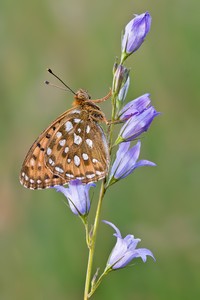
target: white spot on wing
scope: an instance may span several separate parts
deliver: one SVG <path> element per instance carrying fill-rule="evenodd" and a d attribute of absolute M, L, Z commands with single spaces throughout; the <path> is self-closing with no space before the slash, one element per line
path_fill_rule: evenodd
<path fill-rule="evenodd" d="M 78 167 L 80 164 L 80 159 L 76 154 L 74 157 L 74 164 Z"/>
<path fill-rule="evenodd" d="M 77 130 L 79 134 L 81 132 L 81 128 L 79 128 Z"/>
<path fill-rule="evenodd" d="M 69 121 L 68 120 L 65 124 L 65 128 L 68 133 L 73 127 L 72 123 Z"/>
<path fill-rule="evenodd" d="M 88 174 L 85 176 L 89 179 L 91 179 L 96 176 L 95 175 L 94 173 L 92 174 Z"/>
<path fill-rule="evenodd" d="M 67 173 L 65 175 L 67 176 L 65 177 L 74 178 L 74 175 Z"/>
<path fill-rule="evenodd" d="M 60 173 L 64 173 L 64 170 L 61 168 L 57 166 L 56 165 L 55 170 Z"/>
<path fill-rule="evenodd" d="M 28 181 L 29 179 L 29 178 L 26 174 L 25 176 L 25 181 Z"/>
<path fill-rule="evenodd" d="M 86 128 L 86 133 L 88 134 L 90 131 L 90 126 L 88 124 Z"/>
<path fill-rule="evenodd" d="M 66 142 L 66 141 L 67 140 L 63 139 L 59 141 L 60 146 L 64 146 Z"/>
<path fill-rule="evenodd" d="M 30 160 L 30 165 L 33 166 L 35 165 L 35 160 L 36 159 L 32 158 Z"/>
<path fill-rule="evenodd" d="M 67 162 L 70 163 L 71 161 L 70 157 L 69 159 L 68 157 Z"/>
<path fill-rule="evenodd" d="M 52 167 L 53 165 L 54 167 L 55 163 L 50 157 L 49 159 L 49 163 Z"/>
<path fill-rule="evenodd" d="M 82 156 L 84 160 L 88 160 L 89 157 L 88 156 L 86 153 L 83 153 Z"/>
<path fill-rule="evenodd" d="M 93 144 L 92 140 L 90 139 L 86 139 L 86 142 L 89 147 L 92 148 Z"/>
<path fill-rule="evenodd" d="M 80 123 L 81 121 L 81 119 L 77 118 L 75 118 L 74 121 L 76 123 Z"/>
<path fill-rule="evenodd" d="M 48 147 L 47 150 L 47 155 L 50 155 L 52 151 L 52 149 Z"/>
<path fill-rule="evenodd" d="M 97 170 L 96 173 L 98 176 L 103 175 L 105 173 Z"/>
<path fill-rule="evenodd" d="M 38 185 L 39 184 L 42 182 L 39 178 L 37 181 Z"/>
<path fill-rule="evenodd" d="M 74 143 L 78 145 L 82 142 L 82 138 L 78 135 L 77 136 L 74 132 Z"/>
<path fill-rule="evenodd" d="M 93 157 L 92 162 L 95 163 L 100 162 L 96 159 L 94 158 Z"/>
<path fill-rule="evenodd" d="M 32 179 L 28 180 L 31 182 L 29 183 L 34 183 L 34 180 Z"/>
<path fill-rule="evenodd" d="M 59 130 L 56 134 L 56 137 L 59 138 L 63 135 L 62 134 Z"/>
<path fill-rule="evenodd" d="M 80 110 L 76 109 L 75 109 L 70 113 L 73 114 L 75 113 L 80 114 Z"/>
<path fill-rule="evenodd" d="M 68 153 L 69 149 L 69 147 L 65 147 L 64 152 L 67 153 Z"/>

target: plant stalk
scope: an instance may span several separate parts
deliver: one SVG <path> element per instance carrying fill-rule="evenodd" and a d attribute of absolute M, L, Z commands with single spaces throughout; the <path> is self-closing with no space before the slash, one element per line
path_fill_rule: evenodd
<path fill-rule="evenodd" d="M 95 249 L 97 233 L 99 225 L 101 209 L 104 195 L 105 195 L 106 190 L 105 187 L 105 178 L 102 182 L 99 197 L 94 224 L 92 236 L 90 239 L 89 250 L 88 262 L 86 276 L 85 287 L 84 296 L 84 300 L 88 300 L 89 298 L 89 294 L 91 278 L 93 263 Z"/>

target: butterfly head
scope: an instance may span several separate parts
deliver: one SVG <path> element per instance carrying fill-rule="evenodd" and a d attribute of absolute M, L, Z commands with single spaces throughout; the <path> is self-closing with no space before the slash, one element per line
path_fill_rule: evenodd
<path fill-rule="evenodd" d="M 76 106 L 77 105 L 79 105 L 86 101 L 91 99 L 90 95 L 87 93 L 88 92 L 82 89 L 79 89 L 75 94 L 74 98 Z"/>

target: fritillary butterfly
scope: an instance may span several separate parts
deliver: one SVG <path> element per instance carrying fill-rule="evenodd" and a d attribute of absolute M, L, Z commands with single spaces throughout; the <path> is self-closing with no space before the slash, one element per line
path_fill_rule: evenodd
<path fill-rule="evenodd" d="M 104 114 L 96 104 L 106 100 L 110 97 L 110 93 L 102 99 L 91 100 L 87 92 L 81 89 L 75 93 L 74 98 L 73 107 L 65 112 L 50 124 L 48 128 L 43 131 L 31 147 L 23 163 L 20 175 L 20 183 L 27 188 L 34 189 L 43 189 L 59 185 L 63 185 L 67 183 L 71 180 L 78 179 L 85 183 L 94 182 L 104 178 L 108 174 L 109 160 L 109 153 L 108 144 L 103 130 L 98 122 L 103 122 L 108 123 Z M 50 73 L 54 74 L 50 69 Z"/>

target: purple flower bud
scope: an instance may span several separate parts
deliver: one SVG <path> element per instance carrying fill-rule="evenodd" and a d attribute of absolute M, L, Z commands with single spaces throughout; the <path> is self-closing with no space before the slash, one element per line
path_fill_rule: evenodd
<path fill-rule="evenodd" d="M 150 14 L 147 12 L 140 15 L 137 15 L 126 25 L 124 34 L 122 40 L 122 62 L 129 55 L 134 52 L 140 47 L 149 31 L 151 26 L 151 18 Z"/>
<path fill-rule="evenodd" d="M 141 143 L 139 140 L 136 145 L 129 149 L 130 145 L 130 142 L 121 143 L 118 150 L 116 154 L 116 158 L 112 167 L 111 170 L 109 182 L 110 185 L 116 182 L 116 181 L 126 177 L 130 174 L 137 168 L 143 166 L 156 166 L 156 164 L 150 161 L 146 160 L 141 160 L 137 162 L 140 152 Z"/>
<path fill-rule="evenodd" d="M 130 76 L 128 76 L 126 81 L 120 90 L 118 96 L 118 100 L 122 102 L 125 100 L 129 87 L 130 83 Z"/>
<path fill-rule="evenodd" d="M 130 263 L 134 258 L 141 257 L 141 258 L 145 263 L 147 259 L 147 256 L 150 256 L 155 260 L 153 253 L 149 250 L 145 248 L 137 248 L 136 250 L 137 245 L 141 240 L 137 238 L 134 238 L 134 236 L 129 234 L 124 238 L 122 238 L 121 234 L 118 228 L 112 223 L 104 220 L 103 222 L 111 226 L 115 231 L 114 235 L 117 239 L 117 241 L 108 259 L 106 269 L 118 269 L 126 267 L 128 263 Z"/>
<path fill-rule="evenodd" d="M 89 189 L 93 186 L 97 186 L 93 183 L 91 183 L 84 185 L 82 184 L 80 180 L 76 179 L 69 182 L 69 186 L 70 187 L 66 188 L 62 186 L 55 186 L 55 188 L 57 192 L 61 192 L 64 194 L 68 201 L 70 207 L 72 211 L 75 215 L 87 215 L 90 209 Z"/>
<path fill-rule="evenodd" d="M 150 125 L 155 117 L 161 113 L 157 112 L 153 106 L 150 106 L 143 110 L 142 110 L 148 101 L 148 99 L 144 99 L 139 98 L 141 99 L 139 100 L 135 103 L 137 107 L 131 106 L 126 111 L 122 111 L 122 113 L 120 119 L 125 119 L 129 116 L 130 116 L 121 129 L 118 137 L 115 143 L 116 144 L 117 144 L 124 141 L 131 141 L 133 140 L 144 132 L 147 131 Z"/>
<path fill-rule="evenodd" d="M 113 81 L 112 88 L 113 93 L 118 94 L 120 90 L 127 80 L 127 79 L 129 75 L 129 70 L 125 67 L 121 65 L 118 65 L 113 77 Z"/>
<path fill-rule="evenodd" d="M 126 81 L 122 87 L 121 88 L 117 96 L 116 101 L 116 111 L 115 115 L 118 120 L 119 116 L 119 112 L 121 108 L 122 107 L 127 94 L 130 83 L 130 78 L 129 75 Z"/>

